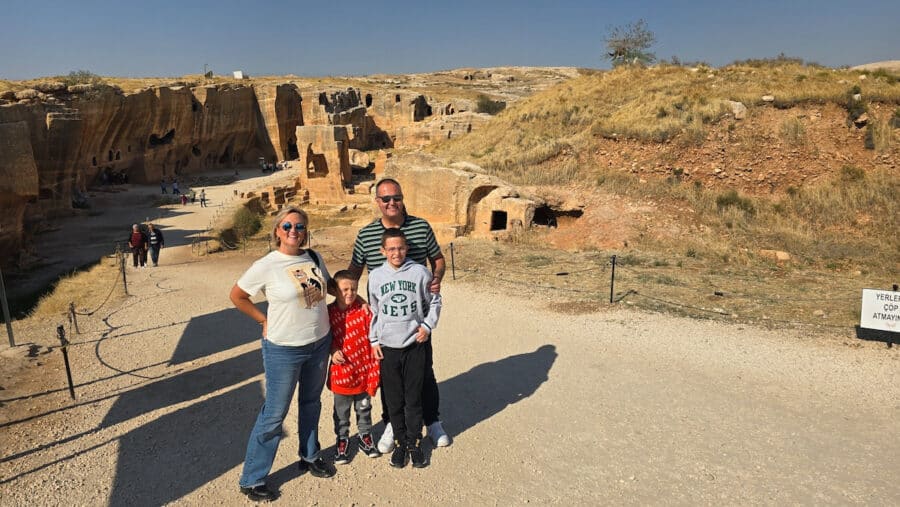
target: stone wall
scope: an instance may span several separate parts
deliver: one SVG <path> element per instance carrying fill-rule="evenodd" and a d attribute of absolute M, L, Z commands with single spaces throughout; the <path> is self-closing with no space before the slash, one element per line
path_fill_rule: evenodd
<path fill-rule="evenodd" d="M 501 180 L 485 175 L 454 168 L 442 167 L 432 160 L 411 160 L 411 156 L 404 159 L 389 159 L 384 176 L 396 179 L 403 188 L 404 202 L 409 213 L 426 219 L 431 223 L 440 243 L 444 244 L 461 235 L 489 236 L 495 234 L 506 234 L 518 227 L 529 227 L 533 221 L 535 209 L 541 204 L 537 198 L 526 198 L 519 195 L 518 191 Z"/>

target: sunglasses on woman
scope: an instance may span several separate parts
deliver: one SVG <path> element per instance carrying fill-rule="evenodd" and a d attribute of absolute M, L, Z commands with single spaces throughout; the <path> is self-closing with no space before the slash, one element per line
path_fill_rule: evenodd
<path fill-rule="evenodd" d="M 302 223 L 297 223 L 293 224 L 289 222 L 283 222 L 280 227 L 286 232 L 290 231 L 292 228 L 298 232 L 302 232 L 306 230 L 306 225 Z"/>

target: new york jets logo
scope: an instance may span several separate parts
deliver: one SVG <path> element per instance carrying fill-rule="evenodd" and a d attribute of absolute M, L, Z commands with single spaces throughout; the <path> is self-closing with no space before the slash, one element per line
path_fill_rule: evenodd
<path fill-rule="evenodd" d="M 401 304 L 407 301 L 407 296 L 404 294 L 395 294 L 390 297 L 391 301 L 396 304 Z"/>

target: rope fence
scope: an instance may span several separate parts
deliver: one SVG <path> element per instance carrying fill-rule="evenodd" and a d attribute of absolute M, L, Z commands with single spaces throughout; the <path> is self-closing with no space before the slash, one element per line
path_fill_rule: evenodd
<path fill-rule="evenodd" d="M 691 317 L 720 319 L 735 322 L 748 321 L 772 323 L 796 327 L 810 326 L 851 331 L 857 329 L 861 286 L 857 288 L 834 288 L 844 294 L 830 294 L 819 297 L 799 297 L 789 293 L 773 293 L 775 284 L 767 284 L 758 277 L 744 276 L 734 273 L 705 273 L 700 269 L 677 270 L 668 265 L 621 265 L 619 256 L 613 254 L 601 263 L 596 258 L 552 259 L 537 256 L 537 262 L 552 264 L 550 268 L 544 265 L 532 269 L 507 265 L 505 257 L 495 262 L 472 260 L 472 264 L 466 265 L 468 260 L 452 242 L 449 249 L 449 273 L 457 280 L 457 271 L 464 277 L 475 275 L 508 285 L 542 291 L 577 294 L 581 297 L 599 301 L 609 301 L 610 306 L 634 299 L 644 301 L 640 308 L 669 307 Z M 797 312 L 809 311 L 813 318 L 782 318 L 776 315 L 792 309 Z M 710 279 L 703 286 L 685 280 L 684 271 L 694 276 L 701 274 Z M 824 313 L 816 303 L 830 304 L 834 312 Z M 716 303 L 710 305 L 697 304 L 696 299 L 705 297 Z M 591 264 L 595 265 L 573 270 L 564 270 L 566 266 Z M 804 274 L 805 283 L 814 284 L 819 282 Z M 576 284 L 565 280 L 570 276 L 581 277 Z M 754 295 L 753 288 L 762 292 Z M 780 280 L 791 281 L 781 275 Z M 728 290 L 737 286 L 742 290 Z M 715 278 L 720 278 L 722 283 L 716 283 Z M 823 319 L 833 317 L 831 322 Z M 523 262 L 527 265 L 527 256 Z"/>

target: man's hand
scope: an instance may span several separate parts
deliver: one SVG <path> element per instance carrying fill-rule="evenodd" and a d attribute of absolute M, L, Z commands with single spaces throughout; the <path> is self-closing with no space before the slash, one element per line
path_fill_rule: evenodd
<path fill-rule="evenodd" d="M 336 364 L 344 364 L 345 362 L 345 358 L 341 350 L 340 349 L 335 351 L 334 351 L 331 357 L 332 362 Z"/>
<path fill-rule="evenodd" d="M 418 331 L 416 335 L 415 341 L 419 343 L 423 343 L 427 341 L 430 336 L 430 332 L 423 326 L 419 326 Z"/>
<path fill-rule="evenodd" d="M 431 293 L 438 294 L 440 293 L 441 285 L 441 277 L 434 276 L 429 286 L 429 290 Z"/>
<path fill-rule="evenodd" d="M 384 358 L 382 350 L 380 345 L 376 344 L 372 344 L 372 352 L 376 360 L 383 360 Z"/>

